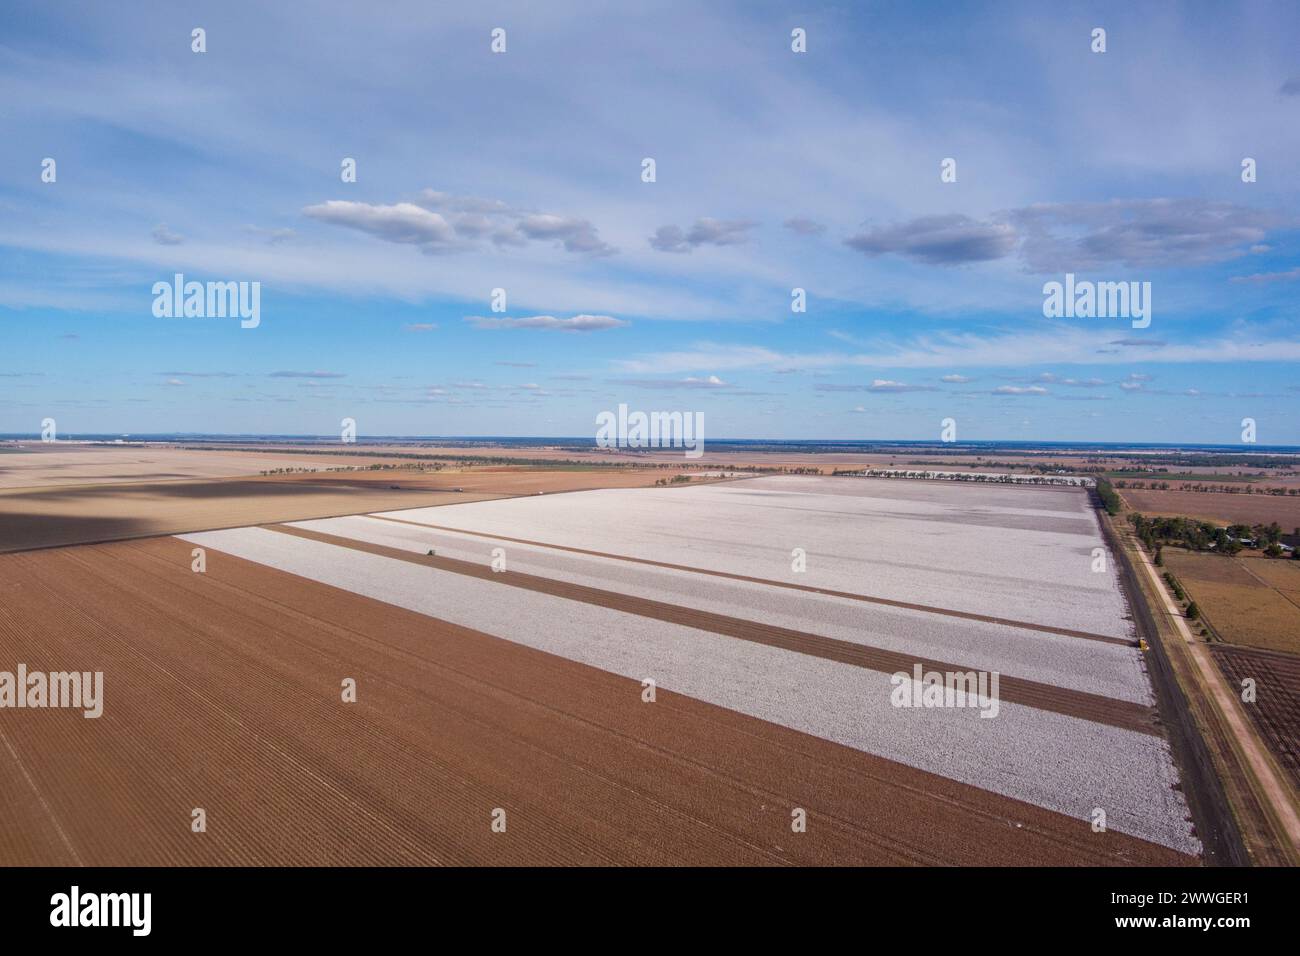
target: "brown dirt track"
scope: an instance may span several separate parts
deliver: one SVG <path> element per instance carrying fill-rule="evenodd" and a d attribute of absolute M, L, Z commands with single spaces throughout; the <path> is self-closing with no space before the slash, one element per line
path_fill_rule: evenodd
<path fill-rule="evenodd" d="M 1189 864 L 1193 859 L 1118 833 L 1093 834 L 1086 821 L 1069 818 L 671 693 L 643 705 L 639 683 L 212 551 L 204 576 L 190 572 L 190 545 L 172 538 L 0 556 L 0 668 L 103 669 L 105 710 L 98 721 L 67 711 L 0 710 L 0 862 L 7 864 L 351 864 L 706 863 Z M 494 806 L 508 810 L 508 832 L 493 835 L 488 824 Z M 340 703 L 340 680 L 357 678 L 359 703 Z M 790 809 L 808 810 L 808 833 L 790 832 Z M 190 833 L 190 811 L 207 809 L 208 833 Z"/>

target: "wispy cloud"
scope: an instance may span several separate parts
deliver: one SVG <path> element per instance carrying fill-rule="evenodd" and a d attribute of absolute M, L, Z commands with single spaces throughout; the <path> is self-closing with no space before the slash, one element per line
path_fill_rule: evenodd
<path fill-rule="evenodd" d="M 1200 266 L 1237 258 L 1259 248 L 1269 229 L 1295 223 L 1271 211 L 1226 202 L 1192 198 L 1156 198 L 1088 202 L 1038 203 L 994 214 L 984 222 L 962 214 L 924 216 L 902 223 L 872 228 L 845 239 L 846 245 L 871 256 L 894 254 L 926 264 L 951 265 L 1000 259 L 1017 253 L 1026 268 L 1034 272 L 1082 271 L 1106 267 L 1155 268 Z"/>
<path fill-rule="evenodd" d="M 614 254 L 618 250 L 601 239 L 595 226 L 585 219 L 516 209 L 501 201 L 456 196 L 432 190 L 423 190 L 418 203 L 402 202 L 386 205 L 340 200 L 333 200 L 305 207 L 303 213 L 313 219 L 361 231 L 389 242 L 416 245 L 426 252 L 455 252 L 477 247 L 480 240 L 489 239 L 497 246 L 521 246 L 531 241 L 550 242 L 569 252 L 599 257 Z"/>
<path fill-rule="evenodd" d="M 690 376 L 679 379 L 644 379 L 628 378 L 611 380 L 614 384 L 627 385 L 640 388 L 668 390 L 673 389 L 726 389 L 734 387 L 714 374 L 704 377 L 696 377 Z"/>
<path fill-rule="evenodd" d="M 828 229 L 825 225 L 809 218 L 800 216 L 787 218 L 783 224 L 786 229 L 798 235 L 805 236 L 816 236 L 824 234 Z"/>
<path fill-rule="evenodd" d="M 897 254 L 926 264 L 949 265 L 998 259 L 1010 254 L 1016 243 L 1016 235 L 1011 226 L 1005 223 L 975 221 L 962 213 L 922 217 L 905 223 L 867 230 L 845 240 L 845 245 L 871 256 Z"/>
<path fill-rule="evenodd" d="M 936 386 L 903 383 L 898 381 L 882 379 L 875 379 L 869 384 L 854 384 L 818 383 L 813 386 L 815 391 L 836 392 L 844 392 L 861 391 L 883 393 L 893 393 L 931 391 L 937 391 Z"/>
<path fill-rule="evenodd" d="M 887 392 L 894 393 L 903 392 L 936 391 L 934 386 L 911 384 L 891 380 L 875 379 L 867 390 L 874 392 Z"/>
<path fill-rule="evenodd" d="M 465 320 L 476 328 L 492 330 L 513 329 L 557 331 L 572 333 L 581 333 L 607 330 L 627 326 L 630 322 L 609 316 L 580 314 L 566 318 L 544 315 L 514 318 L 494 316 L 467 316 Z"/>
<path fill-rule="evenodd" d="M 1080 271 L 1118 265 L 1133 268 L 1192 267 L 1220 262 L 1248 254 L 1250 246 L 1264 240 L 1268 229 L 1284 224 L 1284 218 L 1269 210 L 1198 198 L 1157 198 L 1098 202 L 1040 203 L 1014 210 L 1007 216 L 1023 237 L 1022 258 L 1027 268 L 1039 272 Z"/>
<path fill-rule="evenodd" d="M 687 253 L 702 245 L 726 246 L 741 244 L 748 240 L 750 231 L 758 225 L 753 220 L 721 220 L 710 218 L 701 218 L 696 221 L 688 232 L 675 225 L 661 226 L 649 240 L 651 247 L 661 252 Z"/>
<path fill-rule="evenodd" d="M 1035 380 L 1043 383 L 1064 385 L 1069 387 L 1088 388 L 1100 387 L 1108 384 L 1105 380 L 1094 377 L 1083 379 L 1071 377 L 1064 377 L 1051 372 L 1039 373 Z"/>
<path fill-rule="evenodd" d="M 1300 279 L 1300 267 L 1288 270 L 1269 273 L 1258 273 L 1245 276 L 1237 276 L 1229 280 L 1235 283 L 1251 283 L 1256 284 L 1295 281 Z"/>
<path fill-rule="evenodd" d="M 1045 387 L 1036 385 L 1028 386 L 1021 386 L 1003 385 L 995 388 L 990 392 L 994 395 L 1027 396 L 1037 396 L 1049 394 L 1049 390 Z"/>
<path fill-rule="evenodd" d="M 398 203 L 390 205 L 376 205 L 360 202 L 341 200 L 330 200 L 303 208 L 304 215 L 319 221 L 360 231 L 385 241 L 419 246 L 425 251 L 446 251 L 463 247 L 453 227 L 441 215 L 411 203 Z"/>
<path fill-rule="evenodd" d="M 1168 342 L 1162 339 L 1150 338 L 1123 338 L 1109 341 L 1105 344 L 1131 348 L 1161 348 L 1167 346 Z"/>
<path fill-rule="evenodd" d="M 1070 326 L 1032 334 L 1014 330 L 984 333 L 936 333 L 882 344 L 874 352 L 787 352 L 756 345 L 726 345 L 704 342 L 689 350 L 656 353 L 618 361 L 614 364 L 626 371 L 668 373 L 709 369 L 826 369 L 843 367 L 904 368 L 964 367 L 969 368 L 998 368 L 1071 364 L 1117 364 L 1131 361 L 1131 357 L 1120 353 L 1099 351 L 1111 339 L 1103 332 L 1090 332 Z M 1278 338 L 1242 327 L 1231 335 L 1191 339 L 1149 351 L 1142 359 L 1149 362 L 1227 364 L 1243 362 L 1300 361 L 1300 339 Z"/>
<path fill-rule="evenodd" d="M 169 229 L 165 223 L 161 223 L 152 230 L 152 236 L 155 242 L 161 245 L 180 245 L 185 241 L 183 236 L 176 233 Z"/>
<path fill-rule="evenodd" d="M 268 245 L 277 245 L 291 240 L 297 236 L 296 231 L 290 228 L 278 228 L 270 229 L 247 224 L 243 230 L 250 235 L 264 240 Z"/>

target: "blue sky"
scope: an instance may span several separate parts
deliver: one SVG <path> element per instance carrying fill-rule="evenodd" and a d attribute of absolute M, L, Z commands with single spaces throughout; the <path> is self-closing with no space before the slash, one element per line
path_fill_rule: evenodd
<path fill-rule="evenodd" d="M 194 431 L 334 434 L 345 416 L 364 434 L 594 435 L 596 413 L 624 402 L 637 409 L 703 411 L 711 438 L 938 438 L 941 418 L 956 418 L 959 439 L 1234 442 L 1251 416 L 1262 444 L 1300 444 L 1297 314 L 1300 288 L 1300 13 L 1294 4 L 861 4 L 638 4 L 619 9 L 563 4 L 60 4 L 9 2 L 0 17 L 0 432 L 36 432 L 48 416 L 66 433 Z M 1042 286 L 1071 272 L 1085 280 L 1151 282 L 1152 324 L 1137 330 L 1124 318 L 1045 319 Z M 156 319 L 151 286 L 180 271 L 188 280 L 261 282 L 261 325 L 251 330 L 228 318 Z M 793 287 L 807 290 L 807 312 L 790 312 Z M 807 53 L 790 51 L 793 28 L 807 30 Z M 1106 53 L 1090 51 L 1093 27 L 1106 28 Z M 506 289 L 508 311 L 490 311 L 492 289 Z M 343 158 L 357 160 L 357 182 L 340 181 Z M 193 28 L 206 29 L 207 53 L 191 52 Z M 506 53 L 489 50 L 494 27 L 506 29 Z M 957 182 L 941 182 L 940 162 L 956 159 Z M 1257 161 L 1257 182 L 1241 182 L 1244 157 Z M 56 159 L 57 181 L 41 182 L 43 158 Z M 656 182 L 642 182 L 642 158 L 656 159 Z"/>

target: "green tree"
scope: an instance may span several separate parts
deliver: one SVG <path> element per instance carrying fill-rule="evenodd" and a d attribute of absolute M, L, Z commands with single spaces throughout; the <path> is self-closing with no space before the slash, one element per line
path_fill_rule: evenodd
<path fill-rule="evenodd" d="M 1096 481 L 1096 491 L 1107 513 L 1113 516 L 1119 514 L 1122 506 L 1121 500 L 1108 481 L 1099 477 Z"/>

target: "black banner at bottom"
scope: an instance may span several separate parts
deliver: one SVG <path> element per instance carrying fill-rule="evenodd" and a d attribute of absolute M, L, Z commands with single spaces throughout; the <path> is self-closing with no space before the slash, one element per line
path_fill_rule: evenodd
<path fill-rule="evenodd" d="M 795 930 L 853 923 L 853 932 L 913 939 L 935 936 L 960 940 L 963 928 L 983 940 L 990 929 L 1003 939 L 1053 932 L 1065 939 L 1198 934 L 1229 945 L 1237 934 L 1293 926 L 1293 872 L 1267 869 L 861 869 L 827 870 L 228 869 L 49 869 L 0 869 L 0 915 L 6 939 L 63 937 L 84 944 L 198 941 L 208 943 L 282 938 L 292 942 L 398 939 L 433 929 L 477 931 L 497 936 L 514 932 L 576 935 L 681 932 L 690 924 L 697 935 L 718 934 L 732 943 L 751 935 L 761 939 L 785 923 Z"/>

